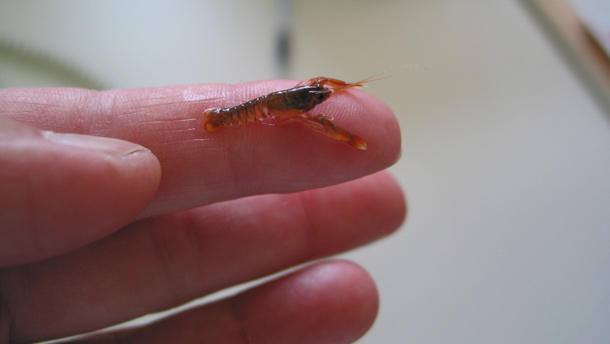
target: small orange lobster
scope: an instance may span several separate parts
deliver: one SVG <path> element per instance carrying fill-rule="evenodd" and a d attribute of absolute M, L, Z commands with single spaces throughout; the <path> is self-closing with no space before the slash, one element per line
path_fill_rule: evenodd
<path fill-rule="evenodd" d="M 315 107 L 326 100 L 334 93 L 340 92 L 349 88 L 365 86 L 363 82 L 372 81 L 373 77 L 354 83 L 349 83 L 336 79 L 324 77 L 317 77 L 299 83 L 292 88 L 267 94 L 233 107 L 207 109 L 203 114 L 203 128 L 208 131 L 214 131 L 223 126 L 233 126 L 263 119 L 268 116 L 278 119 L 281 124 L 293 122 L 300 123 L 314 130 L 318 131 L 335 139 L 343 141 L 363 151 L 367 148 L 366 142 L 358 136 L 352 134 L 347 130 L 332 123 L 333 118 L 322 114 L 314 115 L 307 113 Z"/>

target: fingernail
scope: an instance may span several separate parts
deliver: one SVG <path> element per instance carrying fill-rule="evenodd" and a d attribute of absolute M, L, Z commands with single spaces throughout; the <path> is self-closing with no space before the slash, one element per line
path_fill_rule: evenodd
<path fill-rule="evenodd" d="M 126 141 L 117 139 L 77 134 L 69 134 L 57 133 L 49 131 L 44 131 L 43 135 L 45 138 L 52 142 L 88 150 L 95 154 L 95 152 L 118 157 L 124 157 L 139 152 L 149 152 L 151 151 L 140 145 Z"/>

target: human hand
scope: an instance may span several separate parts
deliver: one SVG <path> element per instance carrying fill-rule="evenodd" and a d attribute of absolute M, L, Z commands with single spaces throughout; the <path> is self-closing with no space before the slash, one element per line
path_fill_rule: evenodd
<path fill-rule="evenodd" d="M 297 125 L 276 127 L 254 124 L 225 128 L 211 134 L 198 129 L 197 119 L 205 108 L 232 105 L 275 90 L 291 88 L 291 81 L 268 81 L 234 85 L 194 85 L 98 92 L 72 88 L 0 89 L 0 221 L 0 342 L 31 342 L 90 332 L 153 312 L 165 310 L 230 286 L 259 278 L 305 262 L 362 245 L 397 230 L 405 215 L 404 195 L 395 181 L 384 169 L 396 161 L 400 151 L 400 133 L 392 112 L 376 98 L 357 90 L 344 92 L 315 108 L 318 112 L 334 116 L 337 123 L 365 137 L 369 148 L 363 152 Z M 352 342 L 365 333 L 377 315 L 378 297 L 374 283 L 364 270 L 351 262 L 333 260 L 320 262 L 229 298 L 179 313 L 143 327 L 99 335 L 97 343 L 207 342 L 240 343 L 250 342 L 331 343 Z"/>

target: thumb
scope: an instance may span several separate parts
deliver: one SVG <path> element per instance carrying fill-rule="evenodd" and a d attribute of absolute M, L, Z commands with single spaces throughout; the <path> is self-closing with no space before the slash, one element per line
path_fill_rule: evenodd
<path fill-rule="evenodd" d="M 0 267 L 15 265 L 43 259 L 67 252 L 97 240 L 113 232 L 133 220 L 148 204 L 156 192 L 161 176 L 160 164 L 155 156 L 142 146 L 121 140 L 82 135 L 46 132 L 18 122 L 0 119 Z"/>

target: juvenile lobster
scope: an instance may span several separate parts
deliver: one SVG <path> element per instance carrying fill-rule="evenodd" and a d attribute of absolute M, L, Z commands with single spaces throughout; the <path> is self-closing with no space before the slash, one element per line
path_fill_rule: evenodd
<path fill-rule="evenodd" d="M 370 81 L 371 77 L 355 83 L 349 83 L 336 79 L 324 77 L 317 77 L 299 83 L 292 88 L 270 93 L 232 107 L 207 109 L 203 114 L 203 129 L 212 132 L 223 126 L 233 126 L 263 119 L 268 116 L 276 119 L 281 124 L 293 122 L 299 123 L 333 138 L 347 143 L 358 149 L 365 150 L 368 146 L 363 139 L 332 123 L 333 117 L 321 114 L 313 115 L 308 112 L 321 103 L 328 99 L 331 95 L 353 87 L 362 87 L 366 81 Z"/>

